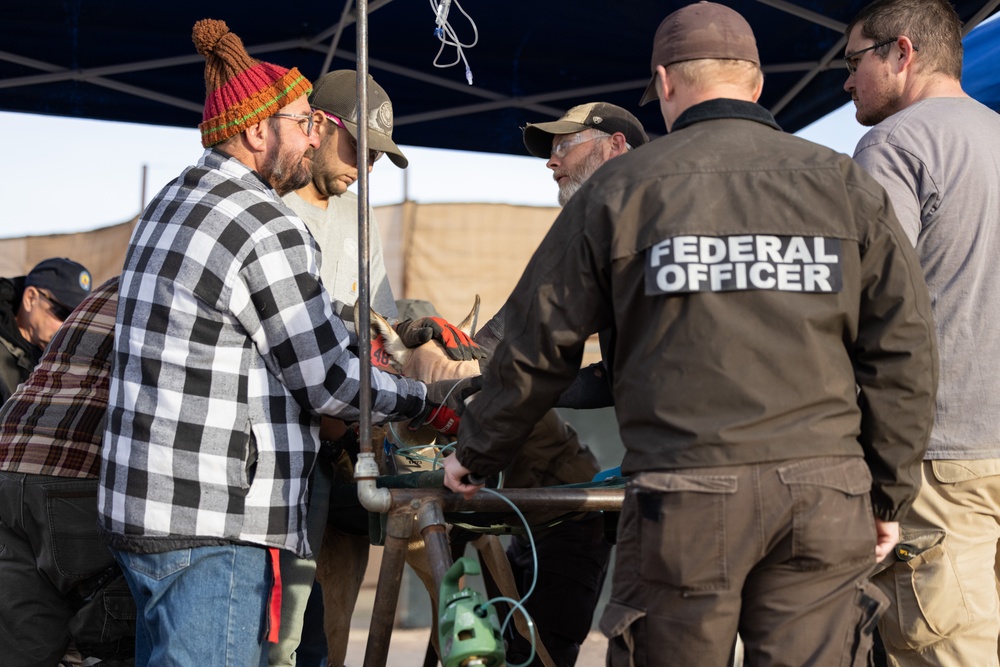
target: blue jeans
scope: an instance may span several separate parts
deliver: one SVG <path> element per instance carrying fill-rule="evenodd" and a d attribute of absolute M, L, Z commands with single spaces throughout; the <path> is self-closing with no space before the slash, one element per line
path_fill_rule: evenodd
<path fill-rule="evenodd" d="M 147 665 L 189 667 L 196 665 L 246 667 L 267 665 L 265 642 L 267 627 L 267 609 L 272 579 L 266 548 L 229 545 L 184 549 L 155 554 L 142 554 L 113 550 L 115 557 L 121 565 L 137 605 L 136 667 Z"/>

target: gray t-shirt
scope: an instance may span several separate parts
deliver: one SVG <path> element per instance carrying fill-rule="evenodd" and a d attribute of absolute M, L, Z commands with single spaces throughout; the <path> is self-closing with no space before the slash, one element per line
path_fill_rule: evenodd
<path fill-rule="evenodd" d="M 940 366 L 936 419 L 926 459 L 977 459 L 1000 458 L 1000 115 L 970 98 L 930 98 L 910 106 L 881 122 L 860 139 L 854 159 L 885 187 L 904 230 L 915 247 L 925 273 L 935 314 Z"/>
<path fill-rule="evenodd" d="M 358 199 L 355 193 L 348 191 L 342 195 L 331 197 L 325 210 L 307 202 L 294 192 L 284 195 L 283 200 L 303 221 L 314 237 L 322 253 L 320 275 L 326 289 L 335 299 L 353 307 L 358 297 L 359 268 L 358 263 Z M 386 272 L 378 228 L 373 211 L 369 208 L 369 266 L 372 309 L 391 321 L 397 319 L 397 309 Z M 353 319 L 349 327 L 353 332 Z"/>

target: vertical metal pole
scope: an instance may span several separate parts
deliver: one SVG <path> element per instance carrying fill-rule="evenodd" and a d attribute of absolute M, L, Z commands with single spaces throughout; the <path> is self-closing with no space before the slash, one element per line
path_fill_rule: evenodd
<path fill-rule="evenodd" d="M 356 36 L 358 123 L 357 151 L 358 171 L 358 226 L 359 272 L 358 300 L 356 307 L 360 309 L 358 320 L 360 328 L 359 335 L 360 379 L 360 415 L 359 436 L 361 452 L 372 452 L 371 419 L 372 403 L 371 378 L 370 301 L 369 256 L 369 185 L 367 140 L 368 134 L 368 0 L 357 0 L 356 5 L 357 16 Z"/>
<path fill-rule="evenodd" d="M 141 179 L 140 208 L 140 216 L 145 208 L 147 199 L 146 198 L 148 175 L 148 164 L 142 164 Z"/>

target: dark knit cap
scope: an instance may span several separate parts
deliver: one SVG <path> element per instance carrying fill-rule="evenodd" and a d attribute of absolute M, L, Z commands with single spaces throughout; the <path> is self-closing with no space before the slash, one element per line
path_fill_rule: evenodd
<path fill-rule="evenodd" d="M 210 147 L 240 133 L 250 126 L 260 122 L 278 112 L 282 107 L 311 92 L 312 85 L 296 68 L 288 69 L 254 59 L 246 51 L 241 39 L 229 30 L 224 21 L 204 18 L 193 26 L 192 38 L 198 52 L 206 58 L 205 76 L 206 94 L 203 122 L 199 125 L 203 146 Z"/>

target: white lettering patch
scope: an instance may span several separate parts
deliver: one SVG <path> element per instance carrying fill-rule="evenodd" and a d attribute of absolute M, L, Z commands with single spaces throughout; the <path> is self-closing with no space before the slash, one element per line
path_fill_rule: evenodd
<path fill-rule="evenodd" d="M 645 275 L 645 291 L 647 295 L 682 293 L 757 290 L 821 293 L 834 293 L 842 290 L 841 243 L 839 239 L 820 237 L 762 235 L 738 235 L 723 237 L 684 235 L 666 239 L 648 248 Z"/>

